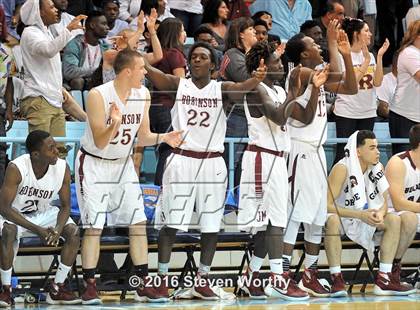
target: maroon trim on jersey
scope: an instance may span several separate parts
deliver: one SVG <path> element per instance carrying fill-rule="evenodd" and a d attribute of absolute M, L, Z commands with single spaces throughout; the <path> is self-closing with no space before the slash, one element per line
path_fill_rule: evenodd
<path fill-rule="evenodd" d="M 415 171 L 416 169 L 416 165 L 414 163 L 408 150 L 402 154 L 401 154 L 397 156 L 401 158 L 400 159 L 404 160 L 405 158 L 409 158 L 408 159 L 410 163 L 410 164 Z"/>
<path fill-rule="evenodd" d="M 246 149 L 247 151 L 258 152 L 262 152 L 271 154 L 276 156 L 283 157 L 285 156 L 285 152 L 281 151 L 276 151 L 272 150 L 257 146 L 258 145 L 253 145 L 249 144 Z"/>
<path fill-rule="evenodd" d="M 79 168 L 78 170 L 79 176 L 80 192 L 83 197 L 84 195 L 83 183 L 84 177 L 84 169 L 83 171 L 84 162 L 86 154 L 82 152 L 82 153 L 79 158 Z"/>
<path fill-rule="evenodd" d="M 263 196 L 262 187 L 262 163 L 261 152 L 259 151 L 256 152 L 255 163 L 255 168 L 254 166 L 255 172 L 255 192 L 257 200 L 259 198 L 260 200 Z"/>
<path fill-rule="evenodd" d="M 176 148 L 172 150 L 173 153 L 184 156 L 199 159 L 203 159 L 220 157 L 224 154 L 217 152 L 199 152 L 187 150 L 179 149 L 180 148 Z"/>
<path fill-rule="evenodd" d="M 292 204 L 293 206 L 295 202 L 294 200 L 295 192 L 294 194 L 295 186 L 295 181 L 297 165 L 298 160 L 299 156 L 299 155 L 300 154 L 296 155 L 293 161 L 291 174 L 288 180 L 291 185 L 291 198 Z"/>
<path fill-rule="evenodd" d="M 80 149 L 80 150 L 84 155 L 88 155 L 95 158 L 103 160 L 114 161 L 115 161 L 119 159 L 122 159 L 120 158 L 113 159 L 103 158 L 101 157 L 90 153 L 86 151 L 82 146 Z"/>

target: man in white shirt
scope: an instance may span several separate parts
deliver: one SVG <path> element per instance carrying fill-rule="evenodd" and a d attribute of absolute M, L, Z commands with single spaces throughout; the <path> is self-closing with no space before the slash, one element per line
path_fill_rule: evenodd
<path fill-rule="evenodd" d="M 397 84 L 397 67 L 398 53 L 395 53 L 393 57 L 392 71 L 384 76 L 381 86 L 376 89 L 376 93 L 378 101 L 378 105 L 377 112 L 378 116 L 382 117 L 387 119 L 389 114 L 389 106 L 391 105 L 395 95 Z"/>
<path fill-rule="evenodd" d="M 129 27 L 128 23 L 119 19 L 118 18 L 120 6 L 120 4 L 118 0 L 104 0 L 102 3 L 102 11 L 106 18 L 108 22 L 109 31 L 107 37 L 108 39 L 112 37 L 116 36 L 123 30 L 129 28 Z"/>
<path fill-rule="evenodd" d="M 53 136 L 65 136 L 65 119 L 62 107 L 63 96 L 62 93 L 62 81 L 61 62 L 59 53 L 71 38 L 71 31 L 75 29 L 81 29 L 80 23 L 85 17 L 83 14 L 75 18 L 64 30 L 59 36 L 54 39 L 53 38 L 47 27 L 58 22 L 58 14 L 53 2 L 50 0 L 27 0 L 21 9 L 21 14 L 22 22 L 28 26 L 24 29 L 21 40 L 21 45 L 23 65 L 25 72 L 23 98 L 21 106 L 22 115 L 28 120 L 29 131 L 42 130 L 48 132 Z M 66 152 L 65 145 L 59 144 L 60 156 L 65 156 Z"/>
<path fill-rule="evenodd" d="M 53 0 L 54 6 L 57 8 L 59 17 L 59 22 L 50 26 L 49 29 L 54 37 L 54 38 L 58 36 L 59 34 L 64 32 L 64 28 L 67 27 L 74 18 L 74 16 L 66 12 L 68 5 L 68 0 Z M 82 34 L 85 32 L 81 29 L 78 29 L 71 31 L 72 36 L 74 37 L 80 34 Z"/>

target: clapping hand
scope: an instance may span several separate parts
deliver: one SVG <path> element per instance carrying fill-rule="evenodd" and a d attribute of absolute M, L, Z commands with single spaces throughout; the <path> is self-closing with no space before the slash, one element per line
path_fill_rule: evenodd
<path fill-rule="evenodd" d="M 70 31 L 80 29 L 84 29 L 84 28 L 81 22 L 87 19 L 87 16 L 82 14 L 77 16 L 67 25 L 67 29 Z"/>
<path fill-rule="evenodd" d="M 120 110 L 115 102 L 112 102 L 110 107 L 109 110 L 109 117 L 113 122 L 117 122 L 120 123 L 122 119 L 122 115 Z"/>
<path fill-rule="evenodd" d="M 184 143 L 183 137 L 182 135 L 183 131 L 181 130 L 179 131 L 172 131 L 167 133 L 163 135 L 162 142 L 166 143 L 172 147 L 172 148 L 176 148 L 180 146 L 180 145 Z"/>
<path fill-rule="evenodd" d="M 265 78 L 267 74 L 267 68 L 265 64 L 264 63 L 264 59 L 261 59 L 260 62 L 259 66 L 256 71 L 253 72 L 253 77 L 257 79 L 258 81 L 262 82 Z"/>
<path fill-rule="evenodd" d="M 313 74 L 312 78 L 312 82 L 314 86 L 318 88 L 325 84 L 326 80 L 327 81 L 329 73 L 329 64 L 327 64 L 322 70 L 318 70 Z"/>
<path fill-rule="evenodd" d="M 386 38 L 382 46 L 378 51 L 378 56 L 383 56 L 386 52 L 388 49 L 390 45 L 389 40 Z"/>
<path fill-rule="evenodd" d="M 348 55 L 347 56 L 351 55 L 351 49 L 350 42 L 349 42 L 347 34 L 342 30 L 339 30 L 338 33 L 338 38 L 337 40 L 338 48 L 339 53 L 344 56 Z"/>

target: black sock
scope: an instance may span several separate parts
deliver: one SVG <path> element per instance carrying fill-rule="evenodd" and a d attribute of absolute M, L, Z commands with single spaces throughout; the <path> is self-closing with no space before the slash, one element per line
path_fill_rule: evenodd
<path fill-rule="evenodd" d="M 134 270 L 136 275 L 141 278 L 144 277 L 148 276 L 148 264 L 145 264 L 141 265 L 134 265 Z"/>
<path fill-rule="evenodd" d="M 394 259 L 393 262 L 394 266 L 396 264 L 400 264 L 401 262 L 401 258 L 399 259 Z"/>
<path fill-rule="evenodd" d="M 83 279 L 85 280 L 90 279 L 94 279 L 95 277 L 96 268 L 88 269 L 83 268 L 82 270 L 83 272 Z"/>

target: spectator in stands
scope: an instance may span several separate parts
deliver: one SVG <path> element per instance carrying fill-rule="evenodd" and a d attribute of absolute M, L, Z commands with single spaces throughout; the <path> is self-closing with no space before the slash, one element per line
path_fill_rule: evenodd
<path fill-rule="evenodd" d="M 397 85 L 397 69 L 398 53 L 395 53 L 393 57 L 392 71 L 384 76 L 381 86 L 377 88 L 376 92 L 378 100 L 378 104 L 377 115 L 385 119 L 388 119 L 389 113 L 389 108 L 392 104 L 394 98 Z"/>
<path fill-rule="evenodd" d="M 67 82 L 72 90 L 87 90 L 91 76 L 101 63 L 103 52 L 110 48 L 104 40 L 107 36 L 109 30 L 107 20 L 101 11 L 92 11 L 86 20 L 85 25 L 86 30 L 84 35 L 79 35 L 70 41 L 66 46 L 64 50 L 62 64 L 64 81 Z"/>
<path fill-rule="evenodd" d="M 70 31 L 81 28 L 80 22 L 87 17 L 83 15 L 77 16 L 64 30 L 57 38 L 53 39 L 46 27 L 57 22 L 58 18 L 57 10 L 51 0 L 26 0 L 21 9 L 21 14 L 22 22 L 28 26 L 24 29 L 21 40 L 21 45 L 23 64 L 25 73 L 24 80 L 24 91 L 21 106 L 22 115 L 28 120 L 29 131 L 42 130 L 49 132 L 53 136 L 65 136 L 65 120 L 62 108 L 63 97 L 62 92 L 62 75 L 60 55 L 59 53 L 65 46 L 71 38 Z M 64 144 L 59 144 L 60 156 L 65 157 L 67 152 Z"/>
<path fill-rule="evenodd" d="M 420 19 L 420 4 L 417 5 L 417 6 L 410 8 L 406 15 L 405 20 L 406 25 L 406 29 L 408 29 L 408 28 L 412 22 L 413 22 Z"/>
<path fill-rule="evenodd" d="M 142 11 L 137 19 L 138 26 L 136 31 L 128 28 L 119 33 L 112 48 L 103 53 L 102 62 L 93 75 L 91 81 L 89 88 L 96 87 L 114 79 L 116 76 L 113 67 L 114 60 L 119 52 L 127 48 L 139 51 L 139 39 L 142 33 L 145 34 L 146 32 L 144 24 L 144 15 Z M 147 53 L 147 50 L 141 52 L 142 56 L 151 64 L 154 65 L 162 59 L 163 55 L 162 48 L 156 33 L 157 13 L 155 9 L 152 9 L 151 14 L 147 20 L 147 31 L 150 40 L 152 52 Z"/>
<path fill-rule="evenodd" d="M 322 33 L 322 40 L 320 41 L 320 45 L 322 50 L 322 54 L 324 61 L 329 62 L 328 47 L 327 34 L 327 30 L 328 26 L 331 21 L 336 19 L 341 23 L 345 16 L 345 12 L 344 7 L 341 0 L 327 0 L 326 3 L 321 12 L 321 17 L 317 18 L 316 20 L 321 29 Z"/>
<path fill-rule="evenodd" d="M 305 35 L 310 37 L 314 40 L 316 44 L 321 45 L 321 43 L 323 39 L 323 33 L 320 26 L 318 22 L 313 20 L 309 20 L 307 21 L 301 25 L 300 32 L 304 33 Z"/>
<path fill-rule="evenodd" d="M 213 31 L 208 28 L 209 27 L 204 26 L 200 26 L 194 34 L 194 41 L 197 42 L 205 42 L 209 44 L 213 47 L 217 47 L 218 45 L 217 41 L 215 40 Z M 223 57 L 223 52 L 217 49 L 214 49 L 214 50 L 216 57 L 216 67 L 214 71 L 213 69 L 212 75 L 212 79 L 218 79 L 219 77 L 219 73 L 220 65 L 222 61 Z"/>
<path fill-rule="evenodd" d="M 341 0 L 342 4 L 344 7 L 346 14 L 347 17 L 356 18 L 362 18 L 363 12 L 363 8 L 364 0 Z"/>
<path fill-rule="evenodd" d="M 353 95 L 346 95 L 338 94 L 335 102 L 334 111 L 336 123 L 337 138 L 347 138 L 357 130 L 373 130 L 376 115 L 377 106 L 375 88 L 382 84 L 383 76 L 383 72 L 382 59 L 389 46 L 387 39 L 378 51 L 376 62 L 373 54 L 369 52 L 367 47 L 372 39 L 372 35 L 366 22 L 359 19 L 345 18 L 342 23 L 342 29 L 347 33 L 352 50 L 352 59 L 358 85 L 359 89 L 357 94 Z M 335 162 L 337 162 L 344 157 L 344 145 L 338 143 Z M 342 63 L 341 68 L 345 68 Z"/>
<path fill-rule="evenodd" d="M 407 138 L 410 128 L 415 125 L 420 123 L 420 60 L 420 19 L 410 24 L 401 44 L 399 51 L 398 62 L 397 85 L 394 102 L 390 107 L 389 120 L 390 133 L 392 138 Z M 393 145 L 393 154 L 397 153 L 407 149 L 405 145 Z"/>
<path fill-rule="evenodd" d="M 226 3 L 229 9 L 228 20 L 232 20 L 241 17 L 250 17 L 251 15 L 249 9 L 244 0 L 225 0 L 227 1 Z"/>
<path fill-rule="evenodd" d="M 272 14 L 266 11 L 259 11 L 252 16 L 253 21 L 254 19 L 254 23 L 259 19 L 260 19 L 266 22 L 268 29 L 269 33 L 272 28 Z M 276 35 L 268 33 L 268 42 L 277 42 L 279 45 L 281 42 L 280 37 Z"/>
<path fill-rule="evenodd" d="M 216 48 L 220 50 L 224 50 L 225 38 L 226 33 L 228 29 L 228 19 L 229 10 L 227 6 L 225 1 L 221 0 L 208 0 L 204 6 L 203 19 L 202 21 L 203 25 L 211 29 L 218 44 Z"/>
<path fill-rule="evenodd" d="M 394 52 L 398 49 L 399 43 L 402 39 L 404 35 L 403 29 L 402 20 L 406 15 L 409 9 L 412 5 L 412 0 L 381 0 L 377 2 L 377 13 L 378 27 L 379 41 L 382 42 L 388 37 L 390 44 L 389 53 L 386 54 L 383 61 L 385 67 L 391 65 Z"/>
<path fill-rule="evenodd" d="M 63 32 L 65 27 L 67 27 L 70 22 L 74 19 L 74 16 L 66 12 L 68 5 L 68 0 L 53 0 L 53 2 L 58 12 L 59 18 L 59 22 L 50 26 L 49 29 L 54 37 L 56 37 L 61 33 Z M 77 29 L 73 31 L 72 32 L 72 36 L 74 37 L 80 34 L 82 34 L 85 32 L 81 29 Z"/>
<path fill-rule="evenodd" d="M 258 20 L 254 20 L 254 28 L 256 33 L 256 37 L 258 42 L 262 42 L 264 41 L 268 42 L 268 27 L 266 22 L 261 19 L 256 19 Z"/>
<path fill-rule="evenodd" d="M 273 1 L 261 0 L 257 0 L 249 7 L 252 14 L 261 11 L 266 11 L 271 13 L 273 18 L 273 27 L 270 33 L 277 35 L 283 40 L 287 40 L 300 31 L 300 26 L 307 20 L 311 20 L 312 9 L 310 3 L 306 0 Z"/>
<path fill-rule="evenodd" d="M 175 17 L 180 19 L 183 24 L 188 37 L 192 37 L 195 31 L 200 25 L 202 23 L 202 19 L 203 7 L 200 0 L 168 0 L 168 4 L 170 11 Z"/>
<path fill-rule="evenodd" d="M 103 0 L 102 5 L 102 11 L 106 18 L 108 23 L 109 30 L 107 38 L 115 37 L 120 32 L 125 29 L 129 27 L 128 23 L 119 19 L 118 18 L 120 4 L 118 0 Z"/>
<path fill-rule="evenodd" d="M 225 54 L 220 67 L 220 75 L 222 79 L 226 81 L 241 82 L 247 80 L 250 76 L 246 68 L 245 59 L 245 55 L 257 41 L 254 27 L 254 21 L 250 18 L 242 17 L 232 21 L 226 37 Z M 247 137 L 248 131 L 247 121 L 243 107 L 243 100 L 234 103 L 232 111 L 228 112 L 229 117 L 227 121 L 227 126 L 226 137 Z M 241 172 L 241 159 L 246 145 L 236 143 L 234 152 L 235 186 L 239 185 Z"/>
<path fill-rule="evenodd" d="M 129 25 L 140 13 L 142 1 L 143 0 L 120 0 L 120 5 L 119 14 L 118 18 L 121 20 L 126 21 Z"/>
<path fill-rule="evenodd" d="M 163 50 L 163 59 L 154 66 L 165 73 L 174 75 L 178 77 L 185 78 L 187 74 L 187 64 L 185 56 L 183 53 L 183 47 L 186 38 L 186 34 L 181 20 L 177 18 L 166 18 L 160 25 L 158 29 L 157 34 Z M 174 94 L 166 94 L 158 91 L 154 86 L 151 93 L 151 105 L 149 113 L 151 130 L 158 133 L 166 133 L 171 127 L 171 116 L 170 111 L 175 99 Z M 161 185 L 165 162 L 167 157 L 171 154 L 171 149 L 169 145 L 165 144 L 161 144 L 157 149 L 158 155 L 158 160 L 155 177 L 155 185 Z"/>
<path fill-rule="evenodd" d="M 14 40 L 15 41 L 21 37 L 16 33 L 16 28 L 20 20 L 20 8 L 22 4 L 23 4 L 25 0 L 0 0 L 0 4 L 3 8 L 5 15 L 5 20 L 7 28 L 7 35 L 9 36 L 8 41 Z"/>
<path fill-rule="evenodd" d="M 3 8 L 0 5 L 0 82 L 0 137 L 6 136 L 6 131 L 12 127 L 13 121 L 13 113 L 12 109 L 13 103 L 13 84 L 11 75 L 11 69 L 13 62 L 13 58 L 12 51 L 5 43 L 7 36 L 7 30 Z M 0 143 L 0 186 L 2 185 L 6 167 L 6 153 L 7 147 L 6 143 Z M 6 127 L 6 121 L 8 126 Z"/>

